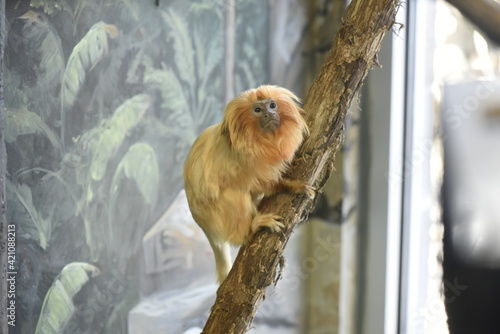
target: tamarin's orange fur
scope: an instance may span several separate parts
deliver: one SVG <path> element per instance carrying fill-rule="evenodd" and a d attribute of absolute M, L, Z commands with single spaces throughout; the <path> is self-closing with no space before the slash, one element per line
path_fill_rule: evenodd
<path fill-rule="evenodd" d="M 303 110 L 295 103 L 300 100 L 289 90 L 277 86 L 265 85 L 254 89 L 247 90 L 227 104 L 223 121 L 206 129 L 195 141 L 185 161 L 184 170 L 185 187 L 190 209 L 194 219 L 204 231 L 214 251 L 217 270 L 217 278 L 220 284 L 225 279 L 231 267 L 230 249 L 229 244 L 240 245 L 244 243 L 261 227 L 267 227 L 277 233 L 283 226 L 278 215 L 263 214 L 258 211 L 257 206 L 263 195 L 268 195 L 281 190 L 310 193 L 311 188 L 300 181 L 283 178 L 282 175 L 309 130 L 301 114 Z"/>

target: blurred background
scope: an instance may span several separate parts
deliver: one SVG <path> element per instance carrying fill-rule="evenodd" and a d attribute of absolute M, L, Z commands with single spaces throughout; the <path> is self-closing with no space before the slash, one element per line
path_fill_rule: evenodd
<path fill-rule="evenodd" d="M 9 326 L 9 333 L 200 333 L 216 294 L 213 255 L 205 236 L 191 218 L 182 185 L 182 166 L 189 147 L 202 129 L 221 120 L 226 102 L 243 90 L 270 83 L 284 86 L 305 99 L 310 84 L 319 71 L 347 5 L 344 0 L 156 0 L 8 1 L 1 15 L 6 28 L 3 64 L 5 141 L 8 154 L 6 184 L 8 223 L 16 226 L 16 327 Z M 318 334 L 428 333 L 499 333 L 500 319 L 500 102 L 499 2 L 495 0 L 461 1 L 428 0 L 408 1 L 402 2 L 394 29 L 386 35 L 378 59 L 381 66 L 372 69 L 347 118 L 344 147 L 337 155 L 334 172 L 308 221 L 299 225 L 287 247 L 285 272 L 277 287 L 270 286 L 249 333 Z"/>

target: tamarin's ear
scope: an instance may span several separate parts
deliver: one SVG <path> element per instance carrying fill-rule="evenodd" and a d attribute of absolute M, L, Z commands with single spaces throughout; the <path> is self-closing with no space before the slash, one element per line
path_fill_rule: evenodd
<path fill-rule="evenodd" d="M 297 107 L 298 110 L 301 115 L 304 116 L 306 115 L 306 113 L 304 109 L 304 104 L 303 100 L 299 99 L 294 101 L 296 103 Z"/>

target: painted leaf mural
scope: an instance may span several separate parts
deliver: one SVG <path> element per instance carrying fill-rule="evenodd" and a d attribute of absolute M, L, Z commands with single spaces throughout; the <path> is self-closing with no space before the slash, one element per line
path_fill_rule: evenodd
<path fill-rule="evenodd" d="M 112 117 L 103 121 L 100 127 L 100 135 L 90 167 L 90 174 L 93 180 L 99 181 L 103 178 L 107 165 L 113 154 L 122 143 L 129 132 L 140 120 L 150 105 L 150 97 L 144 93 L 131 98 L 123 103 L 114 113 Z"/>
<path fill-rule="evenodd" d="M 113 177 L 111 188 L 111 194 L 113 195 L 118 189 L 118 184 L 122 178 L 134 179 L 143 197 L 148 205 L 154 205 L 157 199 L 160 177 L 160 173 L 157 161 L 156 153 L 152 147 L 143 143 L 136 143 L 130 147 L 126 154 L 120 162 Z"/>
<path fill-rule="evenodd" d="M 33 198 L 31 190 L 27 185 L 23 184 L 14 184 L 8 180 L 6 185 L 7 191 L 15 195 L 16 199 L 22 205 L 29 217 L 36 230 L 36 233 L 31 232 L 35 238 L 38 239 L 39 244 L 42 249 L 46 249 L 48 244 L 48 240 L 51 235 L 51 222 L 50 218 L 45 220 L 40 214 L 36 208 L 33 203 Z"/>
<path fill-rule="evenodd" d="M 34 113 L 27 110 L 16 110 L 4 109 L 4 115 L 6 124 L 5 135 L 5 139 L 8 143 L 12 143 L 16 141 L 17 137 L 21 135 L 36 134 L 40 133 L 46 136 L 54 147 L 60 147 L 59 139 L 52 129 L 43 121 L 41 117 Z"/>
<path fill-rule="evenodd" d="M 42 78 L 40 88 L 45 89 L 49 89 L 55 85 L 60 83 L 62 75 L 64 71 L 64 55 L 60 39 L 55 29 L 50 23 L 45 15 L 37 13 L 32 10 L 29 10 L 18 18 L 26 21 L 28 23 L 24 26 L 23 33 L 31 50 L 36 50 L 41 56 L 39 67 L 40 75 Z"/>
<path fill-rule="evenodd" d="M 7 192 L 9 204 L 8 221 L 16 225 L 18 248 L 18 325 L 16 329 L 19 334 L 76 332 L 83 333 L 128 333 L 129 313 L 140 302 L 143 237 L 170 206 L 183 186 L 182 167 L 187 151 L 198 134 L 206 127 L 220 121 L 223 113 L 224 3 L 218 0 L 177 1 L 141 2 L 126 0 L 47 1 L 6 2 L 6 39 L 4 75 L 5 87 L 5 138 L 9 158 Z M 240 43 L 234 46 L 238 61 L 235 74 L 237 85 L 246 88 L 265 82 L 265 42 L 252 46 L 266 30 L 266 17 L 259 8 L 267 8 L 267 1 L 261 0 L 237 1 L 237 10 L 243 17 L 234 28 Z M 78 310 L 92 308 L 91 317 L 84 318 Z M 252 35 L 246 30 L 247 25 L 261 30 Z M 117 282 L 127 287 L 116 292 Z"/>
<path fill-rule="evenodd" d="M 75 306 L 73 302 L 73 298 L 90 279 L 99 275 L 101 271 L 96 267 L 87 263 L 70 263 L 63 268 L 60 274 L 56 277 L 46 295 L 42 307 L 36 329 L 35 334 L 57 334 L 63 331 L 66 324 L 75 311 Z"/>
<path fill-rule="evenodd" d="M 68 60 L 64 73 L 62 85 L 61 97 L 63 109 L 71 107 L 81 86 L 85 82 L 86 72 L 94 68 L 104 56 L 108 54 L 108 37 L 115 38 L 119 35 L 119 31 L 114 25 L 98 22 L 92 26 L 88 32 L 74 48 Z"/>

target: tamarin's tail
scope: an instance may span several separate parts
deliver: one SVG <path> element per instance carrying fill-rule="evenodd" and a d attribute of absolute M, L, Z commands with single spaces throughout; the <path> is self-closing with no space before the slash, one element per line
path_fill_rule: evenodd
<path fill-rule="evenodd" d="M 210 241 L 215 257 L 217 278 L 218 283 L 221 284 L 226 277 L 230 270 L 232 265 L 232 261 L 230 251 L 230 245 L 226 242 L 222 242 L 218 243 Z"/>

